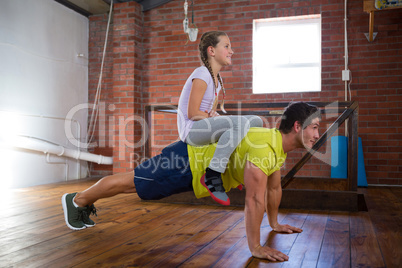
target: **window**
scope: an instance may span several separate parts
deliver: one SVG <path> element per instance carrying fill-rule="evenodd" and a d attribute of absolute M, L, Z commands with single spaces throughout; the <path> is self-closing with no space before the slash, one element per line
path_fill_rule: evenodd
<path fill-rule="evenodd" d="M 297 92 L 314 92 L 321 91 L 321 15 L 310 15 L 308 16 L 301 16 L 265 19 L 258 19 L 253 21 L 253 93 L 274 93 Z"/>

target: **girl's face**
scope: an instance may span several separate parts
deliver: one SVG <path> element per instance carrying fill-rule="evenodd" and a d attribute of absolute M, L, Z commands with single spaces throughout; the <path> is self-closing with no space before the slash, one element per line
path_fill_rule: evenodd
<path fill-rule="evenodd" d="M 231 47 L 231 44 L 229 38 L 225 35 L 223 35 L 219 37 L 220 40 L 218 44 L 214 47 L 209 47 L 209 48 L 211 52 L 209 55 L 218 63 L 223 66 L 231 65 L 232 61 L 231 62 L 231 58 L 234 53 L 234 52 Z"/>

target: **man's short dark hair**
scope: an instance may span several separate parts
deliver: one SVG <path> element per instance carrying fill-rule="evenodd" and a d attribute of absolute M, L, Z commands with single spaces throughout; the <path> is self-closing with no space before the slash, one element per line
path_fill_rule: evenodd
<path fill-rule="evenodd" d="M 303 127 L 303 129 L 309 125 L 310 125 L 312 120 L 316 118 L 321 118 L 321 113 L 317 106 L 312 105 L 305 102 L 292 102 L 286 107 L 282 116 L 280 124 L 279 129 L 282 133 L 286 134 L 290 133 L 293 127 L 295 122 L 299 122 Z"/>

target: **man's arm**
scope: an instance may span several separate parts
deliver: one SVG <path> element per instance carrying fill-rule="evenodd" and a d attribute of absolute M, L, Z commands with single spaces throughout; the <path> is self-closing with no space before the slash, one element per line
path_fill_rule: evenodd
<path fill-rule="evenodd" d="M 245 211 L 245 217 L 247 238 L 250 251 L 254 257 L 263 258 L 272 261 L 281 261 L 288 260 L 288 256 L 279 251 L 266 246 L 261 246 L 260 241 L 260 229 L 265 209 L 265 192 L 268 187 L 267 184 L 267 177 L 263 171 L 250 162 L 247 162 L 244 172 L 244 182 L 246 190 Z"/>
<path fill-rule="evenodd" d="M 270 226 L 275 232 L 288 233 L 298 232 L 302 232 L 302 229 L 291 226 L 286 224 L 284 225 L 279 224 L 277 219 L 279 207 L 281 201 L 282 195 L 281 178 L 281 174 L 279 170 L 271 174 L 268 178 L 268 182 L 266 185 L 266 210 Z"/>
<path fill-rule="evenodd" d="M 281 178 L 281 174 L 279 170 L 271 174 L 268 178 L 268 182 L 266 185 L 266 210 L 268 218 L 269 223 L 272 229 L 275 231 L 275 229 L 279 224 L 277 218 L 280 204 L 282 196 L 282 190 L 280 182 Z"/>

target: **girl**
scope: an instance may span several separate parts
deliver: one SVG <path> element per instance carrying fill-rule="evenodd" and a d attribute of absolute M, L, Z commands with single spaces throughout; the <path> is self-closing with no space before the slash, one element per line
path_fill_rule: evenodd
<path fill-rule="evenodd" d="M 182 141 L 194 146 L 199 146 L 206 145 L 210 143 L 218 142 L 214 155 L 204 175 L 200 179 L 203 186 L 207 188 L 212 198 L 217 202 L 224 205 L 229 205 L 230 201 L 225 192 L 220 174 L 225 172 L 226 166 L 231 155 L 237 146 L 247 133 L 250 127 L 262 127 L 263 123 L 260 117 L 254 116 L 221 116 L 216 112 L 218 101 L 218 96 L 221 88 L 223 92 L 223 100 L 221 105 L 221 109 L 224 113 L 224 107 L 225 90 L 219 73 L 222 67 L 230 65 L 233 52 L 228 36 L 224 32 L 218 31 L 211 31 L 203 34 L 200 41 L 199 49 L 202 66 L 195 69 L 186 82 L 184 86 L 179 100 L 178 109 L 178 119 L 177 119 L 179 135 Z"/>

